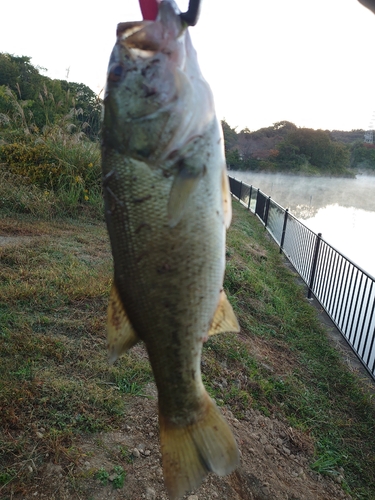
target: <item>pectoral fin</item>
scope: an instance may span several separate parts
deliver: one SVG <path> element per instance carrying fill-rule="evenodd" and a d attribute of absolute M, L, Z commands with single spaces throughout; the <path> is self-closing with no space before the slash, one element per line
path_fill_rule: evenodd
<path fill-rule="evenodd" d="M 208 333 L 209 336 L 214 335 L 220 333 L 229 332 L 233 332 L 238 333 L 240 330 L 239 324 L 232 307 L 224 291 L 222 289 L 220 296 L 219 303 L 214 316 L 210 329 Z"/>
<path fill-rule="evenodd" d="M 132 326 L 128 318 L 119 295 L 115 284 L 113 284 L 110 294 L 107 319 L 107 345 L 108 349 L 109 363 L 112 364 L 122 355 L 139 341 L 139 339 Z"/>
<path fill-rule="evenodd" d="M 200 173 L 191 173 L 188 169 L 182 168 L 178 174 L 175 177 L 170 193 L 168 205 L 168 211 L 169 227 L 175 227 L 181 219 L 184 213 L 186 206 L 191 195 L 195 190 L 202 176 Z"/>
<path fill-rule="evenodd" d="M 231 198 L 229 182 L 227 173 L 226 168 L 223 168 L 222 175 L 222 195 L 223 203 L 224 219 L 226 228 L 228 229 L 230 225 L 232 217 L 232 211 Z"/>
<path fill-rule="evenodd" d="M 179 150 L 178 170 L 174 178 L 170 193 L 168 204 L 168 218 L 170 227 L 175 227 L 181 219 L 185 211 L 189 199 L 196 189 L 206 170 L 201 152 L 203 138 L 200 136 L 195 136 L 188 141 L 186 145 Z"/>

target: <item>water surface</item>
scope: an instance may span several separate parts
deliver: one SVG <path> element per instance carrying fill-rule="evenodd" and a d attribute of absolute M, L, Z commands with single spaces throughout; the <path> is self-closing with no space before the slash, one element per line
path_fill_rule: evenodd
<path fill-rule="evenodd" d="M 322 233 L 323 239 L 329 243 L 371 275 L 375 277 L 375 175 L 359 175 L 355 178 L 313 177 L 279 174 L 271 174 L 248 172 L 237 172 L 231 171 L 230 175 L 258 188 L 282 206 L 289 209 L 291 213 L 316 233 Z"/>

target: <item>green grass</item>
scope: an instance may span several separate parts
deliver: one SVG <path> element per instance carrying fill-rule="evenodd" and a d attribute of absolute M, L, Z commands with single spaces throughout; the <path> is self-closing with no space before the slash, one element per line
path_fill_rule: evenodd
<path fill-rule="evenodd" d="M 152 373 L 150 365 L 147 360 L 136 364 L 132 363 L 132 366 L 129 366 L 125 373 L 120 375 L 116 377 L 116 383 L 119 390 L 123 393 L 140 396 L 144 396 L 143 391 L 144 385 L 148 382 L 152 380 Z"/>
<path fill-rule="evenodd" d="M 136 348 L 112 367 L 107 364 L 105 330 L 106 312 L 112 274 L 112 267 L 108 239 L 98 204 L 95 210 L 83 210 L 73 218 L 71 210 L 48 205 L 42 192 L 27 184 L 20 184 L 18 190 L 13 189 L 14 177 L 7 175 L 5 184 L 0 182 L 0 234 L 21 239 L 0 248 L 0 496 L 26 491 L 32 480 L 25 464 L 32 460 L 40 468 L 47 460 L 69 468 L 82 456 L 79 445 L 80 436 L 121 428 L 132 398 L 145 394 L 145 387 L 153 379 L 147 359 Z M 354 498 L 375 500 L 375 414 L 374 403 L 358 377 L 347 369 L 330 343 L 304 293 L 258 220 L 235 202 L 234 219 L 228 237 L 225 288 L 241 324 L 241 335 L 226 334 L 214 336 L 204 346 L 202 367 L 204 383 L 219 405 L 227 405 L 240 420 L 251 407 L 287 422 L 314 444 L 311 468 L 319 474 L 337 475 L 342 466 L 345 472 L 344 486 Z M 126 468 L 132 461 L 129 451 L 122 447 L 117 458 L 116 470 L 98 472 L 98 482 L 112 477 L 112 487 L 121 488 L 126 480 Z"/>

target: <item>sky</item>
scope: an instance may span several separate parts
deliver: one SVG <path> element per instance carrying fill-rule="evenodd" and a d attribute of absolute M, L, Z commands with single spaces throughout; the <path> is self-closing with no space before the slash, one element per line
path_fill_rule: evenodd
<path fill-rule="evenodd" d="M 213 90 L 218 117 L 225 120 L 239 131 L 247 126 L 252 131 L 286 119 L 301 127 L 346 130 L 375 128 L 375 15 L 355 0 L 223 0 L 202 0 L 201 15 L 197 25 L 190 30 L 203 74 Z M 49 0 L 20 0 L 2 4 L 0 24 L 0 52 L 29 56 L 33 65 L 47 68 L 46 76 L 87 84 L 98 94 L 105 84 L 107 64 L 114 43 L 117 23 L 142 19 L 137 0 L 107 0 L 98 4 L 81 0 L 68 0 L 52 5 Z M 182 12 L 187 9 L 188 0 L 177 0 Z"/>

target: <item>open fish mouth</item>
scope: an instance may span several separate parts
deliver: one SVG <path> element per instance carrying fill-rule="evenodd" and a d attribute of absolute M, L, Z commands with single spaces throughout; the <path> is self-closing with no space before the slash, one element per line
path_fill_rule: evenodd
<path fill-rule="evenodd" d="M 146 21 L 141 22 L 129 23 L 120 23 L 117 28 L 117 33 L 118 43 L 136 57 L 139 56 L 144 57 L 148 55 L 143 52 L 149 52 L 150 56 L 162 49 L 162 38 L 163 28 L 160 22 Z"/>
<path fill-rule="evenodd" d="M 118 43 L 134 57 L 149 57 L 156 52 L 171 54 L 175 51 L 174 43 L 185 30 L 186 25 L 181 19 L 173 3 L 163 1 L 160 5 L 158 17 L 155 21 L 141 21 L 120 23 L 117 27 L 117 37 Z"/>
<path fill-rule="evenodd" d="M 196 54 L 192 46 L 186 24 L 181 18 L 174 2 L 164 1 L 160 3 L 158 16 L 155 21 L 141 21 L 120 23 L 117 28 L 117 39 L 110 58 L 104 102 L 106 110 L 104 117 L 104 135 L 110 130 L 104 142 L 114 145 L 119 150 L 133 150 L 132 154 L 134 158 L 149 162 L 156 157 L 167 157 L 173 150 L 177 149 L 190 138 L 193 127 L 195 135 L 199 134 L 200 124 L 189 128 L 187 124 L 191 115 L 190 109 L 184 103 L 189 99 L 193 102 L 194 96 L 202 95 L 202 103 L 200 107 L 209 108 L 205 116 L 208 120 L 212 118 L 211 105 L 212 98 L 207 85 L 201 77 L 196 60 Z M 147 123 L 144 121 L 145 137 L 141 144 L 135 144 L 134 131 L 130 121 L 135 120 L 144 120 L 147 116 Z M 169 147 L 161 150 L 159 136 L 163 129 L 170 136 Z M 186 130 L 183 134 L 178 127 L 178 123 Z M 203 92 L 195 90 L 199 84 L 203 88 Z M 161 114 L 163 125 L 159 120 Z M 176 142 L 175 137 L 181 139 Z M 201 117 L 199 121 L 204 122 Z"/>

